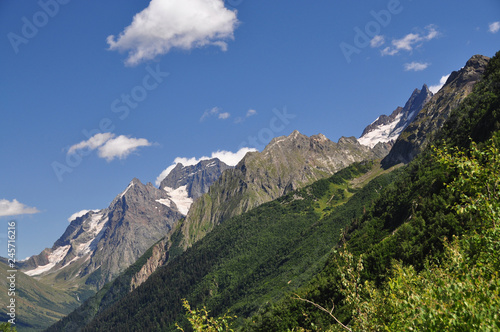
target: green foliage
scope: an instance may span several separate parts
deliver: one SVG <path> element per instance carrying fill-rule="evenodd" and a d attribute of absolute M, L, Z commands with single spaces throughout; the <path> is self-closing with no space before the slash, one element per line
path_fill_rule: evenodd
<path fill-rule="evenodd" d="M 9 323 L 3 322 L 5 323 L 0 323 L 0 331 L 3 332 L 15 332 L 18 330 Z"/>
<path fill-rule="evenodd" d="M 199 310 L 191 309 L 189 302 L 183 298 L 183 306 L 187 312 L 187 319 L 191 325 L 193 331 L 198 332 L 221 332 L 226 331 L 235 332 L 230 327 L 229 321 L 230 321 L 236 318 L 236 316 L 230 316 L 226 313 L 221 317 L 214 318 L 209 316 L 209 313 L 205 307 Z M 177 329 L 184 332 L 184 329 L 176 323 Z"/>
<path fill-rule="evenodd" d="M 334 255 L 334 263 L 339 272 L 340 282 L 339 286 L 345 306 L 351 310 L 351 319 L 346 329 L 354 331 L 494 331 L 500 329 L 500 262 L 498 254 L 500 250 L 500 225 L 498 224 L 500 208 L 500 157 L 498 149 L 498 134 L 480 148 L 474 142 L 467 152 L 445 148 L 433 150 L 440 166 L 452 175 L 446 186 L 452 192 L 458 192 L 459 200 L 450 209 L 460 215 L 464 215 L 478 226 L 460 238 L 455 237 L 451 243 L 444 241 L 445 250 L 441 260 L 432 263 L 426 259 L 425 268 L 418 272 L 413 266 L 404 264 L 400 261 L 393 260 L 387 281 L 380 287 L 369 281 L 362 281 L 363 262 L 362 255 L 356 260 L 353 254 L 345 249 Z"/>
<path fill-rule="evenodd" d="M 465 152 L 461 151 L 456 148 L 449 150 L 445 147 L 444 149 L 435 149 L 438 158 L 438 162 L 444 167 L 446 171 L 453 174 L 454 180 L 448 186 L 452 192 L 457 193 L 460 197 L 460 203 L 453 208 L 461 214 L 467 214 L 479 221 L 482 227 L 490 227 L 498 222 L 500 215 L 500 152 L 497 145 L 500 140 L 500 135 L 497 135 L 491 139 L 485 148 L 480 149 L 477 144 L 473 142 L 469 151 Z"/>

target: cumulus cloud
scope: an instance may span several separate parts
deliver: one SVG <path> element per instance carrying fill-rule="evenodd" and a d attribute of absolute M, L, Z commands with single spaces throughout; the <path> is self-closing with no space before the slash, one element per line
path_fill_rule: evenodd
<path fill-rule="evenodd" d="M 230 113 L 226 112 L 222 113 L 221 112 L 218 116 L 219 119 L 228 119 L 230 117 Z"/>
<path fill-rule="evenodd" d="M 210 45 L 220 47 L 224 52 L 227 48 L 227 40 L 234 40 L 234 31 L 238 25 L 237 12 L 224 8 L 224 0 L 151 0 L 147 8 L 135 15 L 131 24 L 127 27 L 117 37 L 112 35 L 107 37 L 107 42 L 110 50 L 117 50 L 121 52 L 128 51 L 127 65 L 136 65 L 142 61 L 149 60 L 166 53 L 175 48 L 186 50 Z"/>
<path fill-rule="evenodd" d="M 383 45 L 385 43 L 385 39 L 384 36 L 380 35 L 375 35 L 370 42 L 370 46 L 373 48 L 379 47 Z"/>
<path fill-rule="evenodd" d="M 213 107 L 213 108 L 205 110 L 203 114 L 200 119 L 200 122 L 202 122 L 206 120 L 206 119 L 210 117 L 215 116 L 219 119 L 224 120 L 230 117 L 230 113 L 226 112 L 223 113 L 221 108 L 219 107 Z"/>
<path fill-rule="evenodd" d="M 410 52 L 416 47 L 421 46 L 424 42 L 429 41 L 438 37 L 439 33 L 435 25 L 429 25 L 425 28 L 426 32 L 424 33 L 411 33 L 407 35 L 400 39 L 394 39 L 391 43 L 392 45 L 385 48 L 381 51 L 381 55 L 395 55 L 402 51 L 406 51 Z"/>
<path fill-rule="evenodd" d="M 123 135 L 117 137 L 112 133 L 100 133 L 95 135 L 86 141 L 83 141 L 72 146 L 68 149 L 68 154 L 76 153 L 83 149 L 88 149 L 89 152 L 96 149 L 98 150 L 98 156 L 105 159 L 109 162 L 116 158 L 123 159 L 135 151 L 140 147 L 153 145 L 147 139 L 141 138 L 133 138 Z"/>
<path fill-rule="evenodd" d="M 421 71 L 426 69 L 429 65 L 428 63 L 410 62 L 412 63 L 408 63 L 404 64 L 405 71 Z"/>
<path fill-rule="evenodd" d="M 439 84 L 433 85 L 430 86 L 429 89 L 434 94 L 438 92 L 446 82 L 450 74 L 441 76 Z"/>
<path fill-rule="evenodd" d="M 500 31 L 500 21 L 498 21 L 496 22 L 490 23 L 489 26 L 489 32 L 494 33 L 498 33 L 496 32 Z"/>
<path fill-rule="evenodd" d="M 104 158 L 109 162 L 116 158 L 121 159 L 125 158 L 140 147 L 153 145 L 147 139 L 141 138 L 132 138 L 122 135 L 117 137 L 109 140 L 103 146 L 99 147 L 98 153 L 99 157 Z"/>
<path fill-rule="evenodd" d="M 246 118 L 247 117 L 253 116 L 257 114 L 257 111 L 253 109 L 249 109 L 246 114 Z"/>
<path fill-rule="evenodd" d="M 21 203 L 15 199 L 12 201 L 10 201 L 6 199 L 0 199 L 0 217 L 6 216 L 10 216 L 28 214 L 33 214 L 41 212 L 36 208 L 27 206 Z"/>
<path fill-rule="evenodd" d="M 90 150 L 88 151 L 94 150 L 104 144 L 114 136 L 114 134 L 110 133 L 98 133 L 86 141 L 83 141 L 70 147 L 68 151 L 69 154 L 75 153 L 76 151 L 88 148 Z"/>
<path fill-rule="evenodd" d="M 217 158 L 223 162 L 230 166 L 234 166 L 249 152 L 258 151 L 253 148 L 244 147 L 236 152 L 227 151 L 223 150 L 219 150 L 215 152 L 212 152 L 211 157 L 203 156 L 199 158 L 193 157 L 190 158 L 180 157 L 175 158 L 173 163 L 168 167 L 160 173 L 155 182 L 158 187 L 161 182 L 175 167 L 179 163 L 185 166 L 195 165 L 201 161 L 210 159 Z"/>

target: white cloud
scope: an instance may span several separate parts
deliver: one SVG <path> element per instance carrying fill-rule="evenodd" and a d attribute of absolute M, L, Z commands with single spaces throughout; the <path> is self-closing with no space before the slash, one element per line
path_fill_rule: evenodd
<path fill-rule="evenodd" d="M 223 119 L 224 120 L 229 118 L 230 117 L 230 113 L 226 112 L 222 113 L 221 112 L 218 116 L 219 119 Z"/>
<path fill-rule="evenodd" d="M 246 114 L 246 117 L 250 117 L 253 116 L 257 114 L 257 111 L 253 109 L 249 109 Z"/>
<path fill-rule="evenodd" d="M 103 146 L 99 147 L 98 153 L 99 157 L 104 158 L 109 162 L 116 158 L 123 159 L 133 152 L 137 150 L 137 148 L 144 146 L 150 146 L 153 144 L 146 139 L 142 138 L 132 138 L 122 135 L 117 137 L 109 140 Z"/>
<path fill-rule="evenodd" d="M 494 33 L 498 33 L 496 32 L 500 31 L 500 21 L 498 21 L 496 22 L 490 23 L 489 26 L 489 32 Z"/>
<path fill-rule="evenodd" d="M 68 151 L 68 155 L 69 154 L 75 153 L 78 149 L 79 150 L 87 148 L 91 151 L 103 145 L 104 144 L 113 137 L 114 137 L 114 134 L 110 133 L 98 133 L 86 141 L 83 141 L 70 147 Z"/>
<path fill-rule="evenodd" d="M 73 214 L 68 218 L 68 222 L 70 222 L 76 219 L 76 218 L 81 217 L 88 213 L 88 212 L 92 211 L 96 212 L 100 210 L 82 210 Z"/>
<path fill-rule="evenodd" d="M 370 42 L 370 46 L 373 48 L 379 47 L 383 45 L 385 43 L 385 39 L 384 36 L 380 35 L 375 35 Z"/>
<path fill-rule="evenodd" d="M 213 107 L 212 109 L 205 110 L 203 114 L 200 119 L 200 122 L 202 122 L 207 118 L 211 116 L 214 116 L 220 113 L 221 109 L 222 108 L 217 107 Z"/>
<path fill-rule="evenodd" d="M 440 80 L 439 84 L 435 85 L 431 85 L 429 88 L 430 91 L 435 94 L 436 93 L 437 93 L 446 82 L 450 74 L 443 76 L 440 79 Z"/>
<path fill-rule="evenodd" d="M 217 158 L 223 162 L 230 166 L 234 166 L 249 152 L 258 151 L 253 148 L 244 147 L 234 153 L 229 151 L 220 150 L 215 152 L 212 152 L 211 157 L 204 156 L 199 158 L 193 157 L 190 158 L 180 157 L 175 158 L 173 164 L 168 167 L 160 173 L 155 182 L 158 187 L 161 182 L 175 167 L 179 163 L 185 166 L 195 165 L 201 161 L 210 159 Z"/>
<path fill-rule="evenodd" d="M 405 71 L 421 71 L 426 69 L 429 65 L 428 63 L 410 62 L 412 63 L 408 63 L 404 64 Z"/>
<path fill-rule="evenodd" d="M 10 201 L 6 199 L 0 199 L 0 217 L 5 216 L 10 216 L 28 214 L 33 214 L 41 212 L 36 208 L 34 207 L 29 207 L 21 203 L 15 199 L 12 201 Z"/>
<path fill-rule="evenodd" d="M 396 54 L 400 51 L 396 50 L 398 49 L 392 48 L 388 46 L 389 47 L 384 48 L 381 52 L 381 55 L 389 55 L 391 56 Z"/>
<path fill-rule="evenodd" d="M 411 33 L 407 35 L 400 39 L 395 39 L 391 41 L 392 47 L 387 47 L 383 50 L 381 52 L 382 55 L 393 55 L 397 54 L 402 50 L 410 52 L 416 47 L 421 46 L 424 42 L 429 41 L 438 37 L 439 33 L 435 25 L 429 25 L 424 29 L 428 30 L 424 34 L 420 33 Z"/>
<path fill-rule="evenodd" d="M 151 0 L 147 8 L 135 15 L 131 24 L 127 27 L 116 37 L 112 35 L 107 37 L 107 41 L 110 50 L 128 51 L 127 65 L 136 65 L 142 61 L 152 59 L 159 55 L 168 53 L 171 49 L 176 48 L 185 50 L 212 45 L 220 47 L 224 52 L 227 48 L 226 41 L 234 39 L 234 31 L 238 25 L 237 12 L 226 9 L 223 0 Z"/>
<path fill-rule="evenodd" d="M 140 147 L 153 145 L 147 139 L 141 138 L 131 138 L 127 136 L 121 135 L 115 138 L 115 134 L 111 133 L 99 133 L 90 138 L 89 140 L 78 143 L 70 147 L 67 154 L 77 153 L 77 151 L 87 148 L 91 151 L 97 149 L 98 149 L 98 156 L 105 159 L 109 162 L 116 158 L 123 159 Z"/>
<path fill-rule="evenodd" d="M 227 112 L 220 112 L 223 110 L 219 107 L 213 107 L 213 108 L 205 110 L 203 114 L 200 119 L 200 122 L 202 122 L 206 120 L 208 118 L 213 116 L 217 116 L 218 119 L 224 120 L 229 118 L 231 114 Z"/>

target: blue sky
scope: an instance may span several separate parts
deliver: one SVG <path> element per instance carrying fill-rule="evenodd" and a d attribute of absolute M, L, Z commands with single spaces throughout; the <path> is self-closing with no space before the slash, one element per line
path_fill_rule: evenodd
<path fill-rule="evenodd" d="M 4 243 L 8 220 L 18 220 L 17 252 L 20 259 L 49 247 L 63 233 L 72 214 L 81 210 L 105 208 L 136 176 L 144 183 L 155 182 L 160 174 L 178 158 L 198 158 L 214 154 L 233 161 L 242 156 L 233 154 L 243 147 L 261 149 L 274 136 L 287 135 L 296 129 L 307 135 L 322 133 L 336 142 L 341 136 L 359 136 L 365 126 L 381 114 L 388 114 L 405 103 L 413 90 L 425 84 L 438 85 L 442 77 L 459 68 L 474 54 L 494 55 L 500 48 L 500 3 L 496 0 L 463 1 L 397 0 L 372 1 L 198 0 L 108 1 L 46 0 L 27 2 L 8 0 L 0 2 L 0 66 L 1 70 L 0 179 L 0 239 Z"/>

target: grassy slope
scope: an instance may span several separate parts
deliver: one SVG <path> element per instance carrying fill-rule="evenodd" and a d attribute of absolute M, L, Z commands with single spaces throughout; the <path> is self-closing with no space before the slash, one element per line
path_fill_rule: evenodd
<path fill-rule="evenodd" d="M 40 282 L 18 271 L 16 274 L 16 315 L 17 313 L 16 326 L 19 331 L 38 331 L 46 327 L 65 316 L 80 304 L 76 298 L 76 294 L 72 294 L 55 288 Z M 7 279 L 9 267 L 4 263 L 0 263 L 0 277 L 3 286 L 0 292 L 0 303 L 4 304 L 8 303 L 9 299 L 7 288 Z M 6 305 L 0 308 L 0 315 L 1 321 L 6 321 L 10 318 L 6 314 Z"/>

